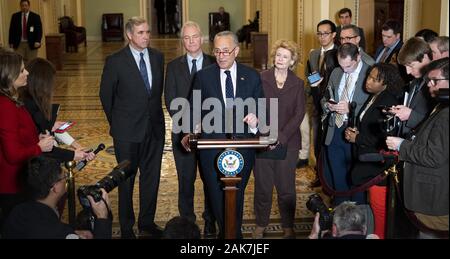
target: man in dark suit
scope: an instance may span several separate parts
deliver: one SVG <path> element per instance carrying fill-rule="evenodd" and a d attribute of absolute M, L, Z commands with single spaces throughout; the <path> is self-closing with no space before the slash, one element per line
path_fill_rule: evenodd
<path fill-rule="evenodd" d="M 155 0 L 154 3 L 154 8 L 156 9 L 157 23 L 158 34 L 165 34 L 165 11 L 165 4 L 164 0 Z"/>
<path fill-rule="evenodd" d="M 162 231 L 154 222 L 159 185 L 161 164 L 165 132 L 165 126 L 161 98 L 163 89 L 164 61 L 163 54 L 155 49 L 148 47 L 150 38 L 149 26 L 146 20 L 138 17 L 132 17 L 127 23 L 125 27 L 129 44 L 124 48 L 108 57 L 105 63 L 100 88 L 100 97 L 102 105 L 110 126 L 110 134 L 113 138 L 116 158 L 118 162 L 125 160 L 130 160 L 133 173 L 127 180 L 119 185 L 119 218 L 122 238 L 135 238 L 133 228 L 135 221 L 132 196 L 136 171 L 139 167 L 140 174 L 139 183 L 140 199 L 138 229 L 151 237 L 161 237 Z"/>
<path fill-rule="evenodd" d="M 42 25 L 41 20 L 39 15 L 35 13 L 30 11 L 30 4 L 29 0 L 20 0 L 21 12 L 14 13 L 11 19 L 9 31 L 9 45 L 17 52 L 22 55 L 25 63 L 37 57 L 38 50 L 41 46 L 42 34 Z"/>
<path fill-rule="evenodd" d="M 339 36 L 343 27 L 347 26 L 352 24 L 352 13 L 351 9 L 347 8 L 342 8 L 338 13 L 339 21 L 340 25 L 336 27 L 336 36 L 337 34 L 336 40 L 336 44 L 338 45 L 343 44 L 342 41 L 339 41 Z M 364 31 L 361 27 L 357 27 L 358 31 L 358 35 L 360 36 L 360 41 L 359 45 L 364 52 L 365 50 L 366 43 Z"/>
<path fill-rule="evenodd" d="M 218 27 L 218 31 L 217 32 L 225 31 L 230 29 L 230 16 L 228 12 L 225 12 L 225 8 L 221 6 L 219 9 L 218 15 L 216 16 L 214 21 L 214 25 Z"/>
<path fill-rule="evenodd" d="M 218 63 L 201 70 L 196 74 L 193 87 L 195 96 L 200 91 L 202 104 L 207 98 L 209 102 L 214 101 L 213 110 L 198 110 L 202 105 L 191 102 L 191 119 L 194 114 L 201 114 L 200 119 L 204 122 L 194 121 L 192 127 L 199 125 L 201 129 L 200 138 L 206 139 L 245 138 L 252 138 L 257 132 L 258 117 L 254 114 L 245 109 L 239 118 L 239 111 L 245 107 L 233 104 L 233 100 L 240 99 L 244 100 L 248 98 L 256 100 L 264 96 L 261 84 L 260 74 L 253 69 L 238 63 L 235 60 L 239 53 L 239 43 L 236 35 L 228 30 L 215 35 L 213 51 Z M 220 230 L 219 238 L 224 238 L 224 194 L 219 174 L 215 161 L 221 149 L 199 150 L 200 162 L 211 205 Z M 243 156 L 245 161 L 243 169 L 239 176 L 243 178 L 237 186 L 238 190 L 236 201 L 236 237 L 242 238 L 241 228 L 243 213 L 244 192 L 254 163 L 255 153 L 254 149 L 237 149 Z M 233 126 L 225 125 L 226 109 L 232 111 Z M 247 123 L 243 132 L 239 132 L 239 122 Z M 183 137 L 184 148 L 189 149 L 186 141 L 188 137 Z M 212 115 L 215 119 L 210 126 L 208 120 Z"/>
<path fill-rule="evenodd" d="M 440 103 L 435 106 L 430 114 L 421 125 L 415 135 L 415 138 L 411 140 L 395 137 L 388 137 L 385 142 L 390 149 L 399 151 L 399 160 L 405 161 L 404 172 L 403 190 L 404 198 L 404 204 L 407 209 L 414 212 L 417 219 L 429 229 L 442 231 L 448 235 L 449 227 L 449 145 L 449 110 L 448 103 Z M 449 57 L 431 62 L 426 68 L 427 72 L 425 74 L 427 79 L 428 89 L 431 96 L 435 98 L 439 96 L 439 89 L 449 89 Z M 430 231 L 432 233 L 427 233 L 421 232 L 419 238 L 438 238 Z"/>
<path fill-rule="evenodd" d="M 188 21 L 183 26 L 181 30 L 181 36 L 184 47 L 187 53 L 179 57 L 168 63 L 165 84 L 164 94 L 166 107 L 171 117 L 180 112 L 184 112 L 177 106 L 171 108 L 172 101 L 177 98 L 181 98 L 188 100 L 192 92 L 192 81 L 196 72 L 216 62 L 214 57 L 203 53 L 201 47 L 203 42 L 200 28 L 197 23 Z M 197 154 L 193 152 L 188 152 L 181 146 L 182 133 L 176 128 L 180 125 L 179 121 L 173 121 L 172 140 L 172 145 L 178 177 L 179 190 L 178 197 L 178 207 L 180 215 L 194 222 L 196 221 L 196 216 L 194 212 L 194 194 L 195 188 L 194 184 L 196 179 L 198 159 Z M 205 201 L 205 209 L 202 215 L 205 221 L 204 234 L 205 237 L 214 237 L 216 232 L 215 219 L 210 207 L 210 203 L 207 197 L 206 187 L 204 187 Z M 202 171 L 199 175 L 203 178 Z"/>
<path fill-rule="evenodd" d="M 368 94 L 364 90 L 364 83 L 369 65 L 363 62 L 357 46 L 351 43 L 344 43 L 338 49 L 338 59 L 340 67 L 334 69 L 330 77 L 326 92 L 321 102 L 324 114 L 328 115 L 327 120 L 324 121 L 325 135 L 325 147 L 322 149 L 324 154 L 324 174 L 335 191 L 348 191 L 350 187 L 350 182 L 348 182 L 348 174 L 352 166 L 352 161 L 351 144 L 346 141 L 344 137 L 344 132 L 349 121 L 350 107 L 350 103 L 355 102 L 356 106 L 352 114 L 358 114 L 361 108 L 368 98 Z M 356 193 L 352 197 L 346 196 L 336 196 L 334 200 L 334 205 L 337 205 L 344 201 L 349 200 L 364 203 L 364 198 L 362 193 Z"/>
<path fill-rule="evenodd" d="M 402 26 L 398 21 L 394 20 L 388 20 L 382 27 L 382 35 L 383 45 L 379 46 L 376 51 L 374 58 L 376 63 L 389 63 L 395 65 L 398 69 L 402 77 L 405 82 L 409 82 L 409 78 L 406 72 L 405 66 L 398 64 L 398 54 L 403 45 L 401 38 Z"/>

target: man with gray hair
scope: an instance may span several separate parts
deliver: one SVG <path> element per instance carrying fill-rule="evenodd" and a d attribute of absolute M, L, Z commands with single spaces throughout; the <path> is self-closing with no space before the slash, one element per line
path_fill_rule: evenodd
<path fill-rule="evenodd" d="M 350 24 L 351 25 L 346 25 L 341 28 L 340 34 L 337 34 L 337 38 L 340 39 L 340 43 L 342 44 L 347 43 L 351 43 L 357 46 L 363 62 L 364 63 L 370 66 L 372 66 L 375 62 L 375 61 L 371 56 L 367 54 L 361 46 L 361 33 L 358 27 L 354 25 Z"/>
<path fill-rule="evenodd" d="M 182 133 L 176 132 L 175 127 L 184 122 L 176 121 L 174 115 L 182 110 L 177 106 L 171 107 L 172 101 L 179 98 L 189 99 L 192 92 L 192 82 L 196 72 L 216 62 L 215 58 L 203 52 L 201 47 L 203 42 L 202 35 L 199 25 L 191 20 L 183 24 L 181 31 L 181 38 L 186 54 L 178 57 L 168 63 L 165 84 L 164 94 L 166 107 L 170 115 L 173 119 L 172 142 L 173 153 L 177 170 L 179 191 L 178 196 L 178 207 L 180 215 L 194 222 L 196 221 L 196 216 L 194 212 L 194 204 L 195 183 L 197 172 L 198 158 L 196 152 L 188 152 L 181 146 Z M 204 237 L 214 237 L 216 233 L 215 220 L 210 207 L 206 192 L 206 188 L 204 186 L 205 200 L 205 208 L 202 216 L 205 222 L 204 233 Z M 200 169 L 200 175 L 203 180 L 203 173 Z"/>
<path fill-rule="evenodd" d="M 368 219 L 368 206 L 362 205 L 356 205 L 356 202 L 345 201 L 339 205 L 334 208 L 333 213 L 333 221 L 331 229 L 331 234 L 332 238 L 337 239 L 357 239 L 376 238 L 376 235 L 372 234 L 368 236 L 367 233 L 368 225 L 367 227 Z M 308 237 L 310 239 L 318 239 L 322 238 L 321 234 L 325 234 L 326 230 L 321 230 L 319 222 L 320 215 L 318 211 L 316 214 L 311 233 Z"/>
<path fill-rule="evenodd" d="M 449 57 L 449 37 L 447 36 L 441 36 L 433 39 L 429 44 L 429 45 L 432 50 L 433 56 L 433 60 L 437 60 L 442 58 Z"/>
<path fill-rule="evenodd" d="M 113 138 L 115 155 L 118 163 L 125 160 L 131 161 L 130 169 L 132 174 L 129 178 L 118 186 L 119 196 L 119 218 L 122 238 L 136 238 L 133 231 L 133 226 L 135 222 L 135 215 L 133 209 L 133 194 L 134 182 L 137 170 L 139 167 L 139 193 L 140 191 L 138 230 L 147 236 L 155 238 L 161 237 L 162 231 L 154 222 L 160 178 L 160 173 L 165 133 L 165 126 L 161 99 L 163 90 L 164 60 L 163 54 L 157 50 L 149 47 L 150 35 L 150 29 L 146 20 L 139 17 L 131 17 L 125 26 L 128 45 L 117 52 L 107 57 L 102 76 L 99 94 L 104 111 L 110 126 L 110 134 Z"/>

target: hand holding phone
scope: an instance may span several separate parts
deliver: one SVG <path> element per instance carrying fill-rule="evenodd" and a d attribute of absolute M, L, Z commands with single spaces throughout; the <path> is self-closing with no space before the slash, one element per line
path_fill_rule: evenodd
<path fill-rule="evenodd" d="M 57 133 L 63 133 L 65 132 L 72 127 L 75 123 L 71 121 L 68 121 L 61 126 L 54 131 Z"/>
<path fill-rule="evenodd" d="M 315 72 L 311 74 L 307 77 L 307 78 L 310 85 L 312 85 L 320 80 L 321 80 L 322 77 L 321 77 L 320 73 L 316 72 Z"/>
<path fill-rule="evenodd" d="M 335 99 L 330 99 L 329 98 L 328 103 L 335 105 L 339 103 L 334 100 Z"/>

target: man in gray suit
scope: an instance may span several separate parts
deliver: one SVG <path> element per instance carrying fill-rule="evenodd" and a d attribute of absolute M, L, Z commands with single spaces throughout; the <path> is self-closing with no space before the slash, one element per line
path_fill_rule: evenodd
<path fill-rule="evenodd" d="M 344 137 L 344 132 L 347 125 L 353 118 L 350 117 L 350 104 L 354 102 L 356 105 L 351 114 L 358 114 L 361 108 L 368 98 L 368 94 L 364 90 L 364 83 L 367 71 L 369 67 L 366 63 L 362 62 L 357 45 L 349 43 L 343 43 L 338 50 L 338 59 L 340 67 L 334 69 L 330 77 L 325 95 L 321 102 L 324 114 L 327 114 L 327 120 L 324 121 L 325 131 L 325 147 L 323 148 L 324 158 L 324 174 L 333 189 L 337 191 L 348 191 L 350 186 L 347 175 L 352 165 L 351 144 L 346 141 Z M 334 205 L 337 205 L 346 200 L 352 200 L 360 203 L 364 203 L 364 197 L 363 193 L 357 193 L 351 196 L 337 196 L 334 200 Z"/>
<path fill-rule="evenodd" d="M 317 31 L 316 33 L 320 48 L 311 50 L 305 71 L 305 79 L 312 73 L 319 72 L 324 61 L 325 53 L 329 50 L 337 48 L 337 46 L 333 43 L 336 36 L 336 26 L 331 20 L 323 20 L 317 24 Z M 320 101 L 323 97 L 318 84 L 311 84 L 307 82 L 310 87 L 310 94 L 313 100 L 313 113 L 311 117 L 312 121 L 313 138 L 313 142 L 316 160 L 317 161 L 319 160 L 320 148 L 321 145 L 319 135 L 320 120 L 322 112 Z M 304 139 L 307 139 L 309 144 L 310 135 L 308 119 L 309 121 L 308 115 L 306 114 L 301 125 L 302 143 L 302 150 L 300 150 L 299 159 L 297 166 L 298 167 L 306 163 L 301 160 L 309 158 L 309 149 L 305 151 L 305 146 L 310 147 L 308 145 L 304 145 Z M 320 186 L 320 182 L 317 177 L 315 181 L 311 183 L 312 188 Z M 307 129 L 304 124 L 308 125 Z M 302 154 L 306 152 L 306 156 Z"/>
<path fill-rule="evenodd" d="M 157 238 L 162 237 L 162 230 L 154 222 L 159 185 L 161 164 L 164 144 L 165 128 L 161 97 L 163 89 L 164 65 L 164 58 L 162 53 L 153 48 L 149 48 L 150 34 L 149 25 L 145 19 L 137 17 L 132 17 L 125 26 L 126 34 L 129 44 L 117 52 L 107 57 L 102 76 L 100 88 L 100 97 L 102 105 L 110 126 L 110 134 L 113 138 L 116 160 L 120 162 L 126 160 L 131 161 L 131 169 L 132 175 L 125 181 L 118 186 L 119 196 L 119 218 L 122 238 L 136 239 L 133 229 L 135 218 L 133 207 L 133 192 L 135 176 L 138 168 L 140 172 L 139 177 L 139 211 L 138 230 L 147 236 Z"/>
<path fill-rule="evenodd" d="M 336 31 L 339 39 L 339 37 L 340 33 L 343 27 L 350 25 L 352 25 L 352 13 L 351 9 L 347 8 L 341 8 L 338 13 L 339 21 L 340 25 L 336 28 Z M 366 42 L 365 38 L 364 31 L 361 27 L 358 27 L 354 26 L 356 27 L 358 31 L 358 35 L 361 37 L 360 42 L 360 46 L 362 50 L 366 50 Z"/>
<path fill-rule="evenodd" d="M 361 46 L 361 42 L 362 38 L 359 30 L 357 26 L 353 25 L 349 24 L 351 25 L 347 25 L 343 26 L 339 34 L 338 35 L 341 44 L 347 43 L 351 43 L 357 46 L 361 57 L 361 60 L 368 65 L 371 66 L 375 64 L 375 60 L 369 55 L 367 54 Z"/>
<path fill-rule="evenodd" d="M 171 117 L 180 111 L 179 107 L 171 107 L 172 101 L 177 98 L 183 98 L 187 101 L 192 93 L 192 82 L 196 72 L 207 66 L 216 62 L 214 57 L 203 53 L 201 48 L 203 43 L 201 30 L 198 24 L 194 22 L 188 21 L 183 26 L 181 30 L 181 36 L 184 47 L 187 53 L 179 57 L 168 63 L 164 90 L 165 102 L 166 107 Z M 178 199 L 178 207 L 180 216 L 185 217 L 194 222 L 196 218 L 194 211 L 194 196 L 195 188 L 194 184 L 196 179 L 198 159 L 196 152 L 188 152 L 182 147 L 181 142 L 183 134 L 174 129 L 178 125 L 174 125 L 172 134 L 172 146 L 178 177 L 179 190 Z M 216 232 L 215 223 L 215 219 L 210 208 L 209 199 L 206 198 L 206 190 L 204 186 L 205 200 L 205 209 L 202 215 L 205 221 L 204 234 L 205 237 L 214 237 Z M 202 171 L 199 175 L 203 178 Z M 178 121 L 173 121 L 174 124 L 178 123 Z"/>
<path fill-rule="evenodd" d="M 418 220 L 431 230 L 436 230 L 446 232 L 448 239 L 449 223 L 449 135 L 449 115 L 448 98 L 446 103 L 440 103 L 436 105 L 431 113 L 421 125 L 415 135 L 414 140 L 409 140 L 396 137 L 387 137 L 386 144 L 390 149 L 399 151 L 399 160 L 405 161 L 404 172 L 404 199 L 405 207 L 414 212 Z M 439 89 L 449 89 L 449 57 L 431 62 L 426 68 L 427 72 L 425 74 L 429 92 L 433 98 L 439 96 Z M 436 238 L 437 236 L 432 233 L 421 233 L 420 238 Z"/>

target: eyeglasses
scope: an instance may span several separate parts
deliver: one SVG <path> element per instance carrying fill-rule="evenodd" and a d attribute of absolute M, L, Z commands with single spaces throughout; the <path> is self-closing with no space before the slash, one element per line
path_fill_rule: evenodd
<path fill-rule="evenodd" d="M 430 82 L 432 86 L 433 84 L 433 86 L 437 84 L 439 80 L 440 81 L 449 80 L 448 78 L 427 78 L 426 81 L 428 85 Z"/>
<path fill-rule="evenodd" d="M 340 37 L 341 42 L 345 40 L 348 41 L 349 41 L 359 36 L 352 36 L 350 37 Z"/>
<path fill-rule="evenodd" d="M 63 173 L 63 176 L 56 180 L 54 184 L 53 185 L 53 186 L 57 184 L 58 182 L 62 181 L 66 182 L 65 183 L 67 187 L 68 180 L 70 176 L 68 172 L 64 172 L 66 173 Z"/>
<path fill-rule="evenodd" d="M 237 46 L 232 49 L 234 50 L 228 51 L 220 51 L 220 49 L 215 49 L 213 50 L 213 54 L 216 56 L 220 56 L 222 54 L 224 56 L 230 56 L 232 52 L 233 53 L 234 52 Z"/>
<path fill-rule="evenodd" d="M 318 32 L 316 33 L 317 37 L 327 37 L 331 34 L 333 33 L 331 32 Z"/>

